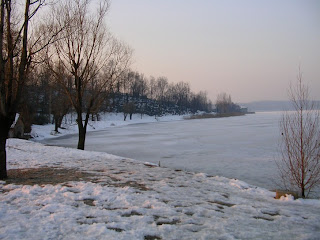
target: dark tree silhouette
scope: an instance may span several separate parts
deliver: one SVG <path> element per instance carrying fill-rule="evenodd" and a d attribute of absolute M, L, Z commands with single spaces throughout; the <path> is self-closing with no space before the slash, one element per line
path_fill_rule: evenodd
<path fill-rule="evenodd" d="M 6 142 L 10 128 L 15 119 L 22 93 L 27 81 L 27 76 L 33 55 L 39 51 L 29 46 L 28 35 L 29 21 L 36 13 L 44 3 L 44 0 L 28 0 L 24 1 L 23 8 L 13 7 L 14 1 L 6 0 L 1 0 L 0 5 L 0 179 L 4 179 L 7 178 L 6 158 Z M 22 20 L 17 22 L 16 16 L 21 16 Z M 18 11 L 22 9 L 23 13 Z M 30 45 L 35 46 L 36 44 Z"/>
<path fill-rule="evenodd" d="M 131 55 L 131 51 L 127 46 L 113 38 L 104 25 L 104 20 L 110 4 L 108 0 L 101 0 L 98 8 L 94 12 L 90 5 L 90 1 L 84 0 L 72 0 L 61 2 L 61 5 L 54 11 L 55 19 L 55 24 L 61 27 L 64 26 L 64 29 L 56 41 L 52 48 L 48 50 L 48 55 L 52 58 L 47 58 L 46 62 L 55 76 L 59 75 L 56 69 L 64 68 L 66 72 L 72 75 L 73 79 L 71 88 L 63 82 L 57 77 L 56 80 L 63 86 L 68 97 L 77 114 L 77 122 L 79 135 L 78 144 L 78 149 L 84 149 L 86 136 L 87 127 L 90 115 L 96 111 L 103 102 L 103 95 L 112 91 L 117 80 L 128 66 Z"/>

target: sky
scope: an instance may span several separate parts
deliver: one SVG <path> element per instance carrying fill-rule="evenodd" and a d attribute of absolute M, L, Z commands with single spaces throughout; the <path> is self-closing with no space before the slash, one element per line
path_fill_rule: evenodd
<path fill-rule="evenodd" d="M 113 0 L 107 19 L 107 23 L 113 34 L 119 39 L 127 43 L 134 51 L 134 58 L 131 68 L 148 76 L 166 76 L 170 82 L 188 82 L 194 92 L 207 91 L 208 97 L 214 101 L 219 93 L 224 92 L 231 94 L 233 101 L 240 103 L 264 100 L 287 100 L 287 92 L 289 83 L 296 80 L 300 66 L 304 81 L 308 84 L 311 91 L 312 98 L 320 100 L 320 1 L 316 0 L 219 0 Z"/>

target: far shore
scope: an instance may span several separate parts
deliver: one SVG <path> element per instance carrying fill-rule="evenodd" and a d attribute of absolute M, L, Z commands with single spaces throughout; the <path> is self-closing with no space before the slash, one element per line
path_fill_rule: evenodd
<path fill-rule="evenodd" d="M 235 112 L 231 113 L 218 113 L 220 114 L 212 113 L 207 113 L 195 115 L 187 116 L 183 118 L 186 120 L 200 119 L 213 118 L 223 118 L 228 117 L 243 116 L 247 114 L 253 114 L 256 112 L 248 112 L 244 113 L 240 112 Z"/>

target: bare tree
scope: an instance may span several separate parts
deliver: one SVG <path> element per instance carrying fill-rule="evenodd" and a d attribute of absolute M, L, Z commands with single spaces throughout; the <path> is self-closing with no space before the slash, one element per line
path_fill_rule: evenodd
<path fill-rule="evenodd" d="M 165 94 L 169 85 L 168 83 L 168 79 L 165 77 L 159 77 L 156 82 L 156 99 L 161 102 L 163 102 L 165 98 Z"/>
<path fill-rule="evenodd" d="M 240 106 L 232 102 L 231 97 L 231 95 L 227 95 L 226 93 L 220 93 L 217 97 L 216 103 L 216 107 L 217 113 L 221 114 L 232 113 L 240 113 Z"/>
<path fill-rule="evenodd" d="M 280 122 L 281 136 L 281 151 L 282 157 L 277 162 L 280 176 L 285 187 L 289 190 L 296 190 L 298 189 L 302 197 L 306 197 L 314 187 L 320 183 L 320 116 L 319 110 L 317 110 L 314 102 L 310 100 L 309 89 L 303 82 L 300 70 L 299 73 L 296 85 L 290 85 L 289 91 L 289 95 L 294 111 L 284 113 Z"/>
<path fill-rule="evenodd" d="M 156 84 L 156 80 L 152 75 L 149 80 L 149 92 L 148 96 L 150 99 L 154 99 L 155 98 Z"/>
<path fill-rule="evenodd" d="M 194 112 L 198 110 L 205 111 L 210 112 L 208 111 L 212 111 L 212 102 L 208 99 L 207 94 L 207 92 L 201 91 L 199 93 L 195 94 L 191 94 L 191 104 L 190 102 L 191 107 Z"/>
<path fill-rule="evenodd" d="M 228 113 L 232 104 L 231 96 L 226 94 L 227 93 L 221 93 L 217 95 L 216 105 L 217 113 Z"/>
<path fill-rule="evenodd" d="M 100 0 L 95 12 L 92 5 L 90 0 L 71 0 L 60 3 L 62 4 L 54 11 L 56 24 L 59 26 L 65 26 L 62 36 L 59 36 L 52 49 L 48 51 L 50 58 L 47 59 L 47 63 L 53 74 L 57 76 L 55 64 L 64 68 L 73 76 L 73 83 L 71 89 L 58 79 L 59 77 L 55 78 L 63 85 L 68 96 L 77 114 L 77 121 L 79 134 L 78 149 L 84 149 L 88 121 L 91 113 L 93 113 L 103 101 L 103 97 L 109 90 L 113 89 L 117 80 L 128 66 L 131 55 L 131 50 L 124 44 L 113 38 L 104 25 L 104 20 L 110 4 L 108 0 Z"/>
<path fill-rule="evenodd" d="M 134 103 L 132 102 L 127 102 L 129 103 L 125 103 L 123 107 L 124 119 L 125 122 L 128 114 L 129 114 L 130 118 L 130 120 L 132 120 L 132 116 L 135 111 L 136 108 Z"/>
<path fill-rule="evenodd" d="M 72 80 L 70 74 L 65 73 L 65 69 L 61 67 L 61 68 L 55 70 L 55 72 L 54 77 L 50 76 L 48 80 L 50 85 L 50 100 L 51 112 L 53 116 L 55 126 L 55 130 L 53 130 L 57 133 L 59 132 L 59 128 L 61 128 L 62 121 L 64 117 L 69 111 L 71 108 L 71 104 L 68 98 L 68 97 L 65 93 L 65 89 L 66 88 L 62 87 L 62 83 L 70 89 L 72 88 L 71 86 L 71 82 Z M 58 84 L 55 83 L 58 81 Z M 50 70 L 47 71 L 51 72 Z M 58 80 L 56 79 L 59 78 Z"/>
<path fill-rule="evenodd" d="M 29 23 L 32 18 L 45 2 L 44 0 L 25 0 L 23 5 L 18 7 L 14 5 L 17 2 L 9 0 L 1 0 L 0 5 L 0 179 L 4 179 L 7 178 L 6 160 L 6 142 L 10 128 L 14 121 L 21 98 L 22 92 L 27 80 L 27 76 L 33 55 L 39 51 L 29 47 L 29 37 L 28 33 L 29 27 Z"/>

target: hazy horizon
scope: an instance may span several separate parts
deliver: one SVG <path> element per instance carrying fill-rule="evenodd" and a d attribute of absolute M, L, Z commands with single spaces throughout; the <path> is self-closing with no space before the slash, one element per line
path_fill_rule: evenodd
<path fill-rule="evenodd" d="M 300 66 L 303 74 L 303 78 L 310 87 L 313 98 L 320 99 L 317 95 L 320 91 L 320 1 L 313 0 L 301 1 L 297 0 L 269 1 L 262 1 L 246 0 L 242 1 L 228 0 L 224 1 L 166 0 L 156 0 L 152 1 L 144 0 L 135 1 L 125 0 L 117 0 L 112 2 L 108 18 L 108 25 L 115 36 L 127 43 L 134 49 L 134 62 L 131 68 L 148 76 L 166 76 L 170 82 L 189 82 L 193 91 L 206 90 L 210 99 L 215 100 L 217 93 L 226 92 L 231 95 L 234 102 L 247 102 L 265 100 L 287 100 L 287 91 L 290 81 L 295 81 Z"/>

